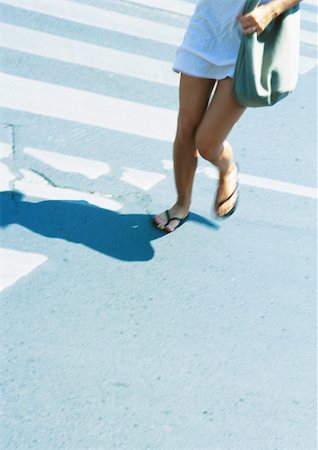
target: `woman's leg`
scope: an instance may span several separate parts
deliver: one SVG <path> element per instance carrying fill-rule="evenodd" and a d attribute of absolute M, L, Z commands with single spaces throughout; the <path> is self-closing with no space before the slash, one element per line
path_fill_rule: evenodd
<path fill-rule="evenodd" d="M 197 153 L 195 143 L 195 135 L 198 127 L 206 111 L 215 80 L 192 77 L 187 75 L 181 74 L 179 92 L 179 112 L 176 136 L 174 144 L 174 170 L 177 195 L 177 202 L 169 211 L 171 217 L 177 217 L 182 218 L 187 215 L 190 207 L 193 181 L 194 176 L 197 165 Z M 155 217 L 155 222 L 163 228 L 167 221 L 166 213 L 163 213 Z M 173 231 L 179 222 L 173 221 L 166 227 L 168 231 Z"/>
<path fill-rule="evenodd" d="M 217 206 L 234 192 L 237 181 L 237 169 L 234 162 L 232 149 L 229 143 L 225 140 L 232 128 L 246 109 L 236 102 L 232 95 L 232 85 L 233 81 L 230 77 L 219 81 L 212 100 L 201 122 L 196 134 L 195 141 L 200 154 L 207 160 L 218 167 L 220 176 L 218 189 L 215 202 L 215 210 L 217 214 L 221 216 L 226 214 L 234 205 L 237 199 L 237 192 L 227 201 L 221 206 Z"/>

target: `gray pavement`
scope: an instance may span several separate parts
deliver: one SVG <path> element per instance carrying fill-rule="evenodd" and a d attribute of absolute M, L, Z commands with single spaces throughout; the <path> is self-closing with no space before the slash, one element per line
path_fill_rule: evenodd
<path fill-rule="evenodd" d="M 303 2 L 300 72 L 297 90 L 284 101 L 270 109 L 248 110 L 230 136 L 241 169 L 240 202 L 236 215 L 220 223 L 210 214 L 216 187 L 215 173 L 204 160 L 198 164 L 190 220 L 174 233 L 166 236 L 150 226 L 150 216 L 170 206 L 175 196 L 171 157 L 171 149 L 178 104 L 178 77 L 169 70 L 177 44 L 187 24 L 194 2 L 169 2 L 145 0 L 0 0 L 1 26 L 0 136 L 1 200 L 1 404 L 2 424 L 0 447 L 7 450 L 155 449 L 170 450 L 198 449 L 225 450 L 315 450 L 317 244 L 316 141 L 317 102 L 316 7 L 312 1 Z"/>

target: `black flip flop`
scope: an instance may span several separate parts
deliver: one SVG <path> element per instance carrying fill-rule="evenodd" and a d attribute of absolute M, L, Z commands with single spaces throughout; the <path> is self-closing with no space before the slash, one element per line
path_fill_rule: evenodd
<path fill-rule="evenodd" d="M 217 214 L 217 217 L 221 219 L 226 218 L 227 218 L 233 214 L 237 208 L 238 204 L 238 195 L 235 203 L 233 206 L 226 214 L 222 215 Z M 221 206 L 232 198 L 238 190 L 238 186 L 236 186 L 236 187 L 230 196 L 226 199 L 221 202 L 217 203 L 217 208 L 220 208 Z"/>
<path fill-rule="evenodd" d="M 167 219 L 167 223 L 166 221 L 165 225 L 161 226 L 155 221 L 155 218 L 152 219 L 152 223 L 157 229 L 166 233 L 170 233 L 175 231 L 178 228 L 188 219 L 189 215 L 189 214 L 183 218 L 171 217 L 169 212 L 167 209 L 165 212 Z M 177 226 L 172 230 L 171 231 L 166 229 L 166 227 L 173 221 L 177 221 L 179 222 Z"/>
<path fill-rule="evenodd" d="M 236 182 L 236 186 L 235 188 L 229 197 L 222 201 L 217 203 L 217 208 L 219 208 L 224 204 L 227 202 L 237 193 L 237 198 L 234 205 L 233 206 L 226 214 L 222 215 L 217 214 L 217 217 L 221 219 L 227 218 L 233 214 L 237 208 L 238 204 L 239 197 L 238 194 L 238 189 L 239 185 L 237 180 Z M 238 180 L 239 172 L 239 168 L 238 164 L 236 164 L 237 170 L 237 175 L 236 179 Z"/>

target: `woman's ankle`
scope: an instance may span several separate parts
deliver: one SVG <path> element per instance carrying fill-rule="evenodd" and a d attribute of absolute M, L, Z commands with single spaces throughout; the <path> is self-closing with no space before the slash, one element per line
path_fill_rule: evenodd
<path fill-rule="evenodd" d="M 221 178 L 225 177 L 227 175 L 236 167 L 235 164 L 232 147 L 231 146 L 226 140 L 223 145 L 223 149 L 222 150 L 216 158 L 217 159 L 211 160 L 211 161 L 214 166 L 219 170 L 219 174 Z"/>
<path fill-rule="evenodd" d="M 188 211 L 190 208 L 191 201 L 188 200 L 183 198 L 178 198 L 177 201 L 174 206 L 175 207 L 181 210 Z"/>

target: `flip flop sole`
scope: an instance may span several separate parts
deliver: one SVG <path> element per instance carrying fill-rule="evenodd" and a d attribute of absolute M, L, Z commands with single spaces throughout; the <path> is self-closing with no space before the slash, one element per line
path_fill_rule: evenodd
<path fill-rule="evenodd" d="M 187 216 L 182 219 L 178 218 L 170 218 L 169 221 L 165 224 L 163 228 L 161 228 L 159 224 L 155 221 L 155 218 L 152 219 L 151 222 L 154 227 L 160 231 L 164 232 L 164 233 L 168 234 L 175 231 L 178 228 L 184 224 L 187 220 L 189 216 L 189 213 Z M 166 227 L 171 223 L 169 222 L 175 221 L 179 221 L 178 225 L 172 230 L 168 230 Z"/>

